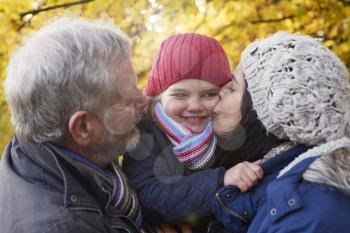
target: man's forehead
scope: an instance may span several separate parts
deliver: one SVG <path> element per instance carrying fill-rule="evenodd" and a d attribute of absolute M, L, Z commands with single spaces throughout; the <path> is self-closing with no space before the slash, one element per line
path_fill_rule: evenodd
<path fill-rule="evenodd" d="M 131 82 L 129 81 L 135 82 L 136 76 L 136 74 L 133 68 L 132 64 L 130 60 L 125 60 L 127 61 L 123 61 L 118 64 L 115 69 L 115 73 L 117 80 L 117 82 Z"/>

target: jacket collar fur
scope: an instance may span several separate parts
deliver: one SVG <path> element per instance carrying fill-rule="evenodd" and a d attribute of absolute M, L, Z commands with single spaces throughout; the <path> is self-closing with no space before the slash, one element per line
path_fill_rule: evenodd
<path fill-rule="evenodd" d="M 279 173 L 279 177 L 283 176 L 286 173 L 291 169 L 297 164 L 308 158 L 313 157 L 318 157 L 308 168 L 303 174 L 303 178 L 306 180 L 314 183 L 328 185 L 338 190 L 348 196 L 350 196 L 350 139 L 346 137 L 340 139 L 331 141 L 312 148 L 301 154 L 295 159 Z"/>

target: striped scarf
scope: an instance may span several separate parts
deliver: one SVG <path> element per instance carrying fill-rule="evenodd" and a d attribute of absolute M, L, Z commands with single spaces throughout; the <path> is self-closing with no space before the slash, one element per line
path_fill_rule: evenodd
<path fill-rule="evenodd" d="M 108 169 L 103 169 L 99 167 L 95 164 L 81 155 L 61 147 L 58 148 L 63 152 L 64 156 L 75 160 L 81 162 L 79 168 L 81 169 L 85 168 L 84 170 L 91 174 L 91 169 L 97 172 L 101 178 L 105 181 L 105 189 L 110 193 L 113 198 L 107 204 L 107 210 L 113 215 L 119 215 L 126 216 L 134 224 L 136 228 L 140 229 L 143 225 L 143 217 L 141 211 L 140 205 L 136 193 L 132 189 L 128 183 L 127 179 L 119 166 L 116 161 L 112 163 Z"/>
<path fill-rule="evenodd" d="M 109 204 L 114 208 L 110 208 L 110 211 L 114 214 L 121 214 L 126 216 L 140 229 L 143 223 L 143 217 L 141 211 L 140 205 L 136 194 L 131 188 L 127 181 L 126 177 L 119 166 L 113 163 L 112 166 L 113 172 L 111 172 L 114 178 L 116 185 L 116 189 L 112 191 L 114 192 L 115 190 L 113 202 Z"/>
<path fill-rule="evenodd" d="M 214 155 L 217 140 L 213 132 L 212 122 L 210 121 L 207 126 L 202 133 L 198 134 L 194 134 L 190 129 L 186 128 L 172 119 L 165 113 L 161 104 L 158 101 L 152 109 L 152 115 L 154 120 L 159 128 L 163 130 L 173 145 L 173 150 L 178 160 L 191 170 L 197 170 L 205 168 L 208 163 L 210 162 Z"/>

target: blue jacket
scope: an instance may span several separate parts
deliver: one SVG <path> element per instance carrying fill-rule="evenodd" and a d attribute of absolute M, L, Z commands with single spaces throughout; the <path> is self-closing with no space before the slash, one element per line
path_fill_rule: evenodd
<path fill-rule="evenodd" d="M 36 233 L 40 232 L 51 233 L 122 233 L 139 232 L 130 220 L 125 217 L 110 214 L 107 210 L 113 197 L 111 190 L 103 189 L 107 178 L 97 171 L 92 170 L 87 174 L 75 161 L 64 156 L 58 147 L 50 143 L 37 144 L 14 137 L 7 147 L 2 157 L 0 168 L 0 228 L 2 233 Z"/>
<path fill-rule="evenodd" d="M 143 210 L 143 215 L 146 221 L 150 223 L 171 223 L 183 221 L 189 218 L 192 222 L 201 217 L 211 215 L 211 204 L 210 200 L 215 193 L 223 184 L 223 176 L 226 169 L 224 166 L 229 167 L 245 159 L 218 149 L 215 155 L 215 161 L 208 169 L 197 171 L 191 171 L 178 161 L 172 150 L 173 146 L 167 137 L 152 120 L 150 117 L 146 116 L 139 124 L 139 128 L 141 135 L 140 142 L 137 148 L 124 156 L 123 165 L 123 170 L 127 176 L 132 186 L 137 193 Z M 252 161 L 257 158 L 251 158 Z"/>
<path fill-rule="evenodd" d="M 304 172 L 317 157 L 308 158 L 303 160 L 282 176 L 276 178 L 279 171 L 287 165 L 299 155 L 304 152 L 307 148 L 302 146 L 298 146 L 290 150 L 277 156 L 263 164 L 265 176 L 263 180 L 249 192 L 245 193 L 240 193 L 236 187 L 232 186 L 223 187 L 217 192 L 212 204 L 214 214 L 226 227 L 236 232 L 264 233 L 271 232 L 277 233 L 294 232 L 308 232 L 327 233 L 348 232 L 350 228 L 350 197 L 335 189 L 330 186 L 324 185 L 320 185 L 306 181 L 302 176 Z"/>

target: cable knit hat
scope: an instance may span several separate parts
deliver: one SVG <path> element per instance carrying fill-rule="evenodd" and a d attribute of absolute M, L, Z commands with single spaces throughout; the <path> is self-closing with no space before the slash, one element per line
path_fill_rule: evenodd
<path fill-rule="evenodd" d="M 337 56 L 321 44 L 321 40 L 306 36 L 284 32 L 279 32 L 267 38 L 256 41 L 248 46 L 242 53 L 241 62 L 248 85 L 248 90 L 252 97 L 254 109 L 267 131 L 281 138 L 289 139 L 293 142 L 314 145 L 345 136 L 350 137 L 350 89 L 347 69 Z"/>
<path fill-rule="evenodd" d="M 205 80 L 217 86 L 221 86 L 230 81 L 231 79 L 231 72 L 228 59 L 223 49 L 215 39 L 203 35 L 192 33 L 185 33 L 169 37 L 169 38 L 162 42 L 161 46 L 154 60 L 149 79 L 144 91 L 145 95 L 150 96 L 156 96 L 165 90 L 171 85 L 178 81 L 189 78 Z"/>

